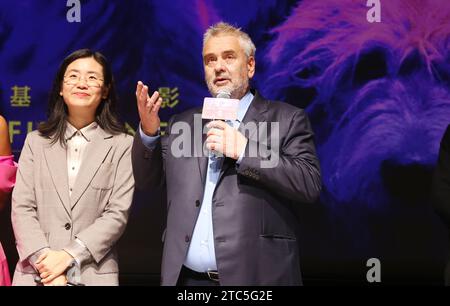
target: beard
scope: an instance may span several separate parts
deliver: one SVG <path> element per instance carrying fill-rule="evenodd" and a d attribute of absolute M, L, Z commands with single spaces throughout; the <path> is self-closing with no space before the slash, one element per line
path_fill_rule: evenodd
<path fill-rule="evenodd" d="M 247 93 L 249 86 L 249 79 L 244 77 L 242 77 L 238 80 L 228 85 L 224 86 L 216 86 L 214 83 L 214 78 L 206 79 L 206 83 L 209 91 L 212 96 L 215 97 L 221 92 L 226 92 L 230 94 L 230 98 L 233 99 L 240 99 Z"/>

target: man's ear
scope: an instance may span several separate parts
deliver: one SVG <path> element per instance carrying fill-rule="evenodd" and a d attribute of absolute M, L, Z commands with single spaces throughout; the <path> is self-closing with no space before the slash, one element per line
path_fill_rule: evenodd
<path fill-rule="evenodd" d="M 247 61 L 247 63 L 248 75 L 249 79 L 253 78 L 253 77 L 255 73 L 255 68 L 256 64 L 254 56 L 250 56 Z"/>

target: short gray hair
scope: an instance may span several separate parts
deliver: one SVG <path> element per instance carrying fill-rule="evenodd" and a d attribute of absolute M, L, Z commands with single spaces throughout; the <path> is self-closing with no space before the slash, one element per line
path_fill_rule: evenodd
<path fill-rule="evenodd" d="M 209 38 L 216 36 L 223 35 L 232 35 L 237 37 L 243 50 L 247 57 L 255 57 L 256 48 L 253 42 L 248 34 L 244 32 L 239 28 L 233 26 L 225 22 L 219 22 L 209 27 L 205 33 L 203 39 L 203 47 Z"/>

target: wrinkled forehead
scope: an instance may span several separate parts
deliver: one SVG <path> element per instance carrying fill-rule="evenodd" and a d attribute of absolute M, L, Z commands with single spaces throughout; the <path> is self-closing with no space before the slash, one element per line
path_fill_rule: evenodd
<path fill-rule="evenodd" d="M 244 52 L 244 50 L 239 37 L 236 35 L 226 33 L 222 34 L 219 34 L 211 37 L 206 40 L 203 46 L 203 57 L 209 54 L 213 54 L 218 55 L 225 52 L 232 52 L 239 53 Z"/>

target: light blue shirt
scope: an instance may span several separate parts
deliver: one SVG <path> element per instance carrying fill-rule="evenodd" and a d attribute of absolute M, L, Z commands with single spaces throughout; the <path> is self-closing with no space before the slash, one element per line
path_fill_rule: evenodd
<path fill-rule="evenodd" d="M 208 159 L 207 173 L 206 178 L 202 203 L 192 237 L 184 265 L 193 270 L 200 272 L 205 272 L 209 270 L 217 270 L 217 266 L 215 254 L 212 218 L 212 198 L 219 176 L 223 161 L 223 158 L 219 158 L 211 154 Z M 226 122 L 237 129 L 242 121 L 254 97 L 252 93 L 248 92 L 240 101 L 238 111 L 237 120 L 233 122 Z M 151 149 L 154 148 L 156 142 L 159 136 L 151 137 L 144 134 L 141 128 L 139 128 L 141 138 L 145 146 Z M 237 162 L 238 164 L 242 159 L 243 155 L 242 153 Z"/>

